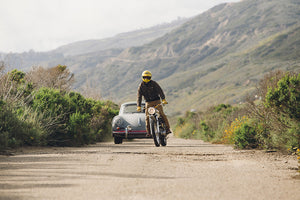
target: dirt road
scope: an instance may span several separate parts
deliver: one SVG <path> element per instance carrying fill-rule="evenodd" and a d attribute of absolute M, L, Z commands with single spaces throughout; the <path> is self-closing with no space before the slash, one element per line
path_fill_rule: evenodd
<path fill-rule="evenodd" d="M 125 141 L 122 145 L 116 145 L 112 143 L 103 143 L 81 148 L 56 148 L 26 149 L 11 156 L 0 156 L 0 200 L 9 199 L 13 200 L 26 199 L 54 199 L 71 200 L 84 199 L 90 200 L 95 199 L 135 199 L 139 200 L 148 199 L 167 199 L 171 200 L 178 199 L 192 200 L 211 199 L 249 199 L 262 200 L 289 199 L 300 199 L 300 180 L 296 170 L 298 164 L 295 156 L 283 156 L 276 153 L 268 153 L 250 150 L 245 151 L 235 150 L 228 146 L 214 145 L 200 141 L 179 139 L 170 137 L 167 147 L 155 147 L 152 140 L 136 140 L 129 142 Z"/>

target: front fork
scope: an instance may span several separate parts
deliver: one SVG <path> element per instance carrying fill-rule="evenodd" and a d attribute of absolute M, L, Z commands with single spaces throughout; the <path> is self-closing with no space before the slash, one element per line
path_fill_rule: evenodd
<path fill-rule="evenodd" d="M 160 133 L 160 129 L 159 120 L 156 115 L 150 115 L 149 117 L 150 131 L 152 136 L 153 136 L 152 132 L 156 130 L 152 130 L 152 128 L 153 128 L 151 124 L 154 123 L 156 123 L 156 129 L 157 127 L 156 131 L 158 131 L 154 134 L 156 134 Z"/>
<path fill-rule="evenodd" d="M 154 134 L 159 134 L 160 136 L 163 135 L 161 136 L 166 136 L 166 132 L 165 127 L 163 129 L 162 125 L 164 125 L 163 121 L 159 121 L 163 119 L 159 119 L 156 115 L 151 115 L 148 117 L 150 117 L 149 121 L 150 123 L 150 127 L 151 134 L 153 137 L 152 131 L 154 131 L 156 130 L 153 130 L 152 129 L 151 123 L 157 123 L 156 124 L 157 129 L 156 129 L 157 132 Z M 151 122 L 150 121 L 150 120 L 153 121 Z"/>

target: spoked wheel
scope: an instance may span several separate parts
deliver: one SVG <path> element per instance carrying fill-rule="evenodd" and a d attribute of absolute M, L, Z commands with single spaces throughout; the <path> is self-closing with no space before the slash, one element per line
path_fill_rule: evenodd
<path fill-rule="evenodd" d="M 150 128 L 153 139 L 154 140 L 155 146 L 159 147 L 160 145 L 160 137 L 158 131 L 157 124 L 154 120 L 150 118 Z"/>
<path fill-rule="evenodd" d="M 162 127 L 160 129 L 161 131 L 165 133 L 166 134 L 160 134 L 160 142 L 162 146 L 166 146 L 167 144 L 167 138 L 166 131 L 166 127 L 164 122 L 161 123 Z"/>

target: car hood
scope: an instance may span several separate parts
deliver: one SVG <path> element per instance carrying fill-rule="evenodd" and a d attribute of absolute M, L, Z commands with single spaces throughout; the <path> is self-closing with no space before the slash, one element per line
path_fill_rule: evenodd
<path fill-rule="evenodd" d="M 128 125 L 130 125 L 134 127 L 143 126 L 145 125 L 145 115 L 144 113 L 138 114 L 140 113 L 137 113 L 133 114 L 124 114 L 120 116 L 126 121 Z"/>

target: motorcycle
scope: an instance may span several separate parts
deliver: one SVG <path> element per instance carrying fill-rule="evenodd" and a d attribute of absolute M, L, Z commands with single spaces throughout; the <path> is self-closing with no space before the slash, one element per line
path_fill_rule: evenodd
<path fill-rule="evenodd" d="M 166 126 L 163 119 L 160 114 L 158 109 L 157 108 L 157 107 L 162 104 L 159 104 L 154 107 L 149 107 L 148 109 L 149 117 L 150 131 L 154 141 L 155 146 L 159 147 L 160 145 L 165 146 L 167 145 L 167 139 Z"/>

